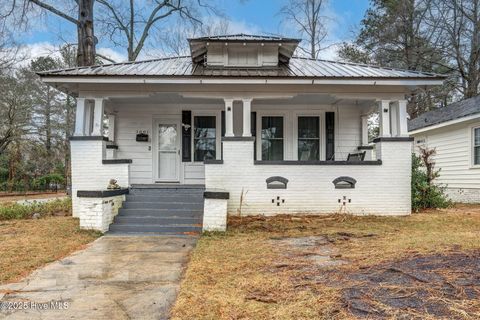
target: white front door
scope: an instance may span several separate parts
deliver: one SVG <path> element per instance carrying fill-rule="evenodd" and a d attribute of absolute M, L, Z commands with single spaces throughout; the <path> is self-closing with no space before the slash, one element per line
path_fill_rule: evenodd
<path fill-rule="evenodd" d="M 179 182 L 180 160 L 180 136 L 181 132 L 180 123 L 174 120 L 164 120 L 157 122 L 157 152 L 157 177 L 160 182 Z"/>

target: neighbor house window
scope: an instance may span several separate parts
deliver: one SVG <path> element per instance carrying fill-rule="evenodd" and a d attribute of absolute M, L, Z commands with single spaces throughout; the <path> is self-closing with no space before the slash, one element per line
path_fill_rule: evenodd
<path fill-rule="evenodd" d="M 284 148 L 284 138 L 283 117 L 279 116 L 268 116 L 266 117 L 262 117 L 261 136 L 262 160 L 283 160 Z"/>
<path fill-rule="evenodd" d="M 216 116 L 194 116 L 194 161 L 203 161 L 206 159 L 216 159 Z"/>
<path fill-rule="evenodd" d="M 474 128 L 473 133 L 473 161 L 474 165 L 480 165 L 480 128 Z"/>
<path fill-rule="evenodd" d="M 298 117 L 298 160 L 302 161 L 315 160 L 319 160 L 320 137 L 319 132 L 319 117 Z"/>

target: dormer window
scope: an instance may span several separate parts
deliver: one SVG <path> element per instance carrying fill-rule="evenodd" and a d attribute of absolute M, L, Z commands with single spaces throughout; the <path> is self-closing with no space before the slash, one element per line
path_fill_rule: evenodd
<path fill-rule="evenodd" d="M 300 40 L 287 38 L 267 36 L 257 36 L 253 35 L 237 34 L 238 35 L 215 36 L 189 39 L 192 59 L 194 63 L 202 65 L 206 67 L 234 67 L 239 68 L 262 67 L 275 67 L 282 63 L 288 63 Z"/>
<path fill-rule="evenodd" d="M 259 66 L 259 54 L 258 46 L 229 45 L 231 46 L 227 46 L 227 66 L 252 67 Z"/>

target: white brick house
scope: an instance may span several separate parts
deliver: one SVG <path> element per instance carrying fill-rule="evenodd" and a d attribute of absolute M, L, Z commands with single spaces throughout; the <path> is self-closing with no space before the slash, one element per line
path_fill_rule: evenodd
<path fill-rule="evenodd" d="M 100 191 L 106 188 L 109 179 L 116 178 L 121 186 L 165 184 L 176 185 L 204 185 L 206 189 L 219 189 L 228 194 L 228 200 L 206 198 L 204 218 L 210 229 L 224 228 L 225 208 L 231 213 L 259 214 L 348 212 L 354 214 L 405 215 L 410 213 L 410 162 L 411 142 L 407 130 L 406 96 L 417 88 L 440 85 L 445 78 L 438 75 L 370 66 L 294 57 L 299 40 L 276 37 L 236 35 L 190 39 L 191 56 L 50 71 L 40 74 L 44 81 L 61 90 L 77 96 L 75 135 L 71 138 L 72 161 L 72 186 L 75 215 L 82 215 L 84 203 L 77 191 Z M 380 112 L 380 137 L 372 143 L 368 141 L 367 118 L 373 112 Z M 110 218 L 96 221 L 82 226 L 107 230 Z M 101 129 L 104 122 L 108 123 L 108 134 Z"/>

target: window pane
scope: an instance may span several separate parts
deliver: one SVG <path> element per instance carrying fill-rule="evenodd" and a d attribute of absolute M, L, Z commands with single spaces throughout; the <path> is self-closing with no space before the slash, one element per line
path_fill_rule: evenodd
<path fill-rule="evenodd" d="M 283 160 L 283 139 L 270 140 L 266 139 L 262 139 L 262 160 Z"/>
<path fill-rule="evenodd" d="M 298 117 L 298 138 L 319 138 L 319 118 L 317 117 Z"/>
<path fill-rule="evenodd" d="M 474 131 L 474 145 L 476 146 L 480 146 L 480 128 L 476 128 Z"/>
<path fill-rule="evenodd" d="M 313 160 L 319 160 L 319 140 L 317 139 L 308 139 L 310 140 L 299 139 L 298 142 L 298 160 L 304 161 Z"/>
<path fill-rule="evenodd" d="M 215 116 L 195 116 L 194 119 L 194 137 L 197 138 L 215 138 L 216 134 L 216 123 Z"/>
<path fill-rule="evenodd" d="M 262 139 L 279 138 L 283 138 L 283 117 L 262 117 L 262 130 L 261 135 Z"/>
<path fill-rule="evenodd" d="M 476 146 L 478 147 L 474 147 L 474 164 L 476 165 L 480 165 L 480 146 Z"/>
<path fill-rule="evenodd" d="M 216 159 L 216 120 L 215 116 L 194 116 L 194 161 L 203 161 L 206 159 Z"/>
<path fill-rule="evenodd" d="M 194 160 L 197 161 L 203 161 L 206 159 L 215 159 L 216 157 L 216 143 L 215 139 L 209 138 L 205 138 L 201 139 L 195 139 L 194 142 L 195 153 L 194 154 Z"/>

